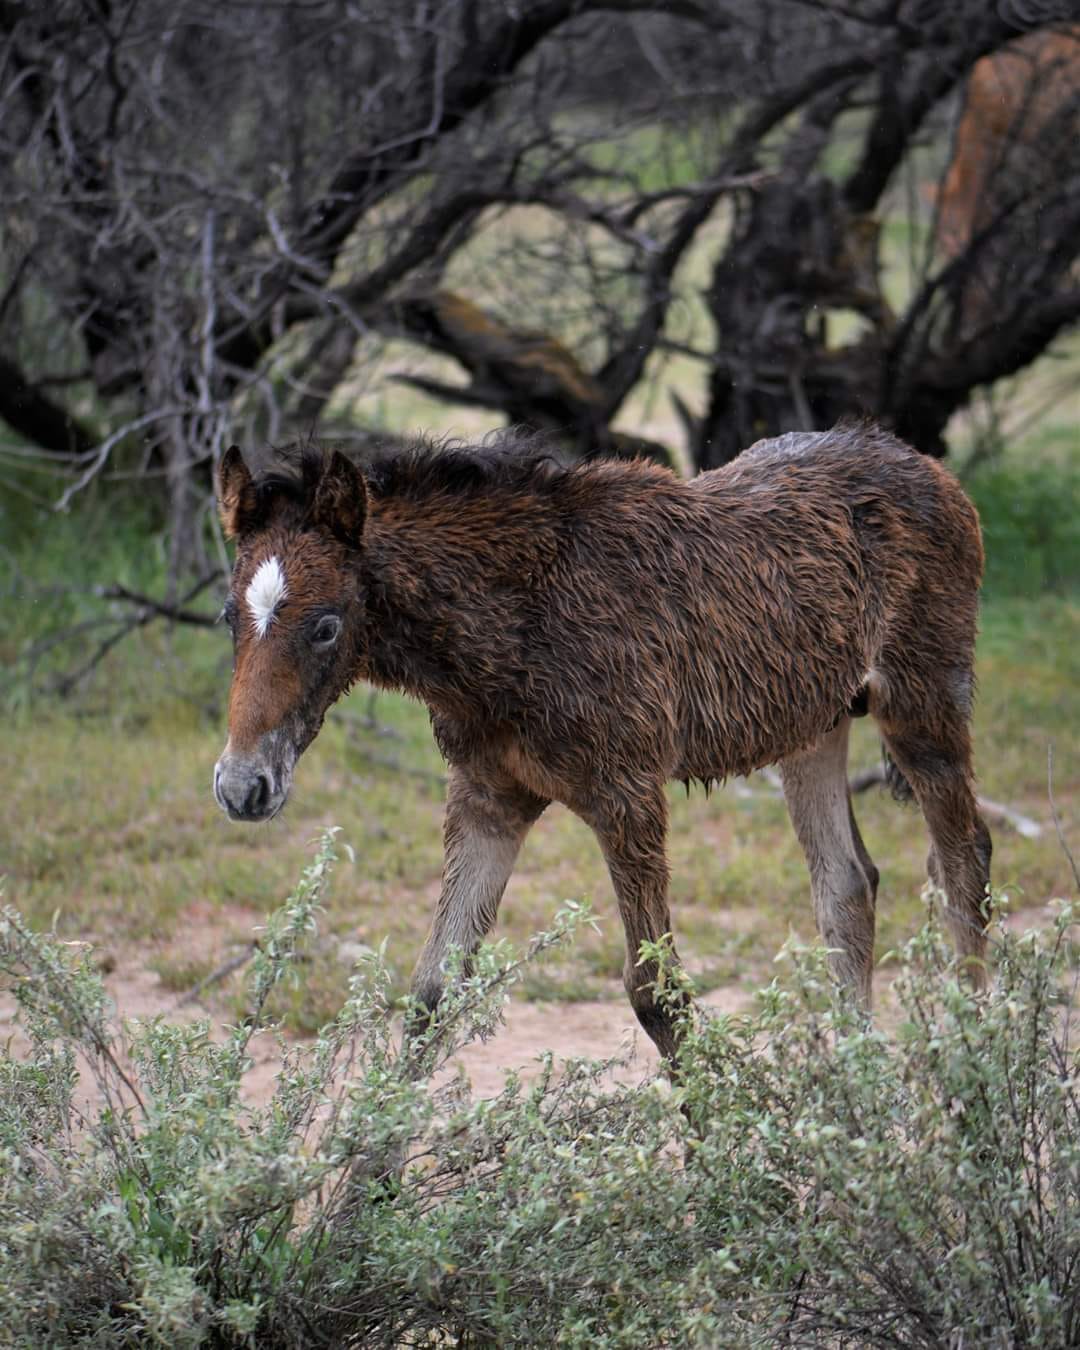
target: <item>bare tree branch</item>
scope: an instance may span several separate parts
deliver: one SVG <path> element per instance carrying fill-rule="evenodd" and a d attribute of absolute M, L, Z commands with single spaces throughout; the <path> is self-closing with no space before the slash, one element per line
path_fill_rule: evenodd
<path fill-rule="evenodd" d="M 140 611 L 148 616 L 167 618 L 171 622 L 192 626 L 213 627 L 219 622 L 217 616 L 168 604 L 134 591 L 120 584 L 97 588 L 96 594 L 102 599 L 124 601 L 137 606 Z M 221 574 L 213 573 L 205 581 L 206 586 Z M 200 590 L 206 587 L 200 584 Z"/>
<path fill-rule="evenodd" d="M 200 0 L 126 0 L 122 6 L 57 0 L 45 7 L 0 2 L 0 180 L 9 226 L 0 248 L 0 415 L 71 477 L 59 497 L 64 506 L 107 469 L 152 477 L 167 499 L 172 608 L 187 579 L 207 570 L 209 469 L 229 438 L 265 444 L 316 431 L 330 408 L 351 419 L 359 384 L 391 377 L 442 398 L 554 430 L 573 453 L 668 455 L 668 448 L 613 423 L 675 352 L 697 358 L 677 391 L 694 467 L 722 462 L 762 435 L 859 413 L 887 421 L 931 453 L 944 452 L 946 419 L 982 384 L 1024 367 L 1079 318 L 1072 270 L 1080 249 L 1080 151 L 1069 27 L 1063 29 L 1061 88 L 1044 77 L 995 162 L 960 252 L 948 248 L 920 198 L 927 146 L 962 178 L 963 137 L 947 150 L 965 80 L 1017 56 L 1017 39 L 1048 19 L 1039 5 L 796 0 L 300 0 L 253 7 Z M 402 368 L 378 363 L 382 339 L 401 339 L 457 361 L 467 381 Z M 895 261 L 891 227 L 908 230 L 905 285 L 882 282 Z M 901 168 L 910 187 L 901 203 L 895 187 Z"/>
<path fill-rule="evenodd" d="M 134 611 L 130 617 L 120 622 L 87 659 L 54 680 L 52 684 L 53 691 L 63 697 L 67 696 L 90 675 L 112 649 L 138 628 L 144 627 L 160 616 L 185 622 L 202 622 L 201 615 L 193 619 L 181 617 L 188 613 L 184 607 L 221 576 L 220 572 L 215 570 L 199 580 L 182 595 L 178 605 L 174 607 L 146 599 Z M 62 640 L 70 634 L 62 633 L 56 640 Z M 124 599 L 133 599 L 128 595 L 120 595 Z M 101 621 L 92 621 L 99 626 Z"/>
<path fill-rule="evenodd" d="M 71 412 L 42 393 L 39 385 L 32 382 L 25 371 L 4 355 L 0 354 L 0 416 L 12 429 L 46 450 L 84 454 L 89 452 L 97 442 L 94 433 Z"/>

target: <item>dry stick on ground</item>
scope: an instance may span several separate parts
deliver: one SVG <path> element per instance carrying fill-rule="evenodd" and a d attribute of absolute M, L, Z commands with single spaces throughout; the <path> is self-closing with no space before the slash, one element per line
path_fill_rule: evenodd
<path fill-rule="evenodd" d="M 1025 838 L 1039 838 L 1043 832 L 1043 826 L 1008 805 L 980 796 L 977 800 L 979 810 L 987 819 L 1008 825 Z"/>
<path fill-rule="evenodd" d="M 1038 822 L 1005 804 L 980 796 L 977 800 L 980 812 L 989 819 L 1010 826 L 1025 838 L 1039 838 L 1043 832 L 1043 827 Z M 863 792 L 874 786 L 884 785 L 886 781 L 884 765 L 876 765 L 853 774 L 849 782 L 849 788 L 853 795 Z"/>
<path fill-rule="evenodd" d="M 194 987 L 177 999 L 174 1006 L 178 1009 L 193 1003 L 211 986 L 221 981 L 248 963 L 259 949 L 259 941 L 251 940 L 242 951 L 228 959 L 198 982 Z"/>

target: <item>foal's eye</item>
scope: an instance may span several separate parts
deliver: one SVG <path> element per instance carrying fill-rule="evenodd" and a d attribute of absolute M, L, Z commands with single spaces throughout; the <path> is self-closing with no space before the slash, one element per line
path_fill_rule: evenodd
<path fill-rule="evenodd" d="M 340 616 L 332 614 L 322 615 L 318 621 L 312 633 L 312 643 L 318 649 L 326 650 L 333 646 L 340 635 L 342 624 Z"/>

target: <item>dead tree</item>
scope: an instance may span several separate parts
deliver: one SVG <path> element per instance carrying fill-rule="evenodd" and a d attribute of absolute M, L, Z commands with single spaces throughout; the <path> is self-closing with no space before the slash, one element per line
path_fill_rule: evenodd
<path fill-rule="evenodd" d="M 639 437 L 626 401 L 678 357 L 689 462 L 700 469 L 725 462 L 761 435 L 829 425 L 844 413 L 873 415 L 931 454 L 944 453 L 948 420 L 979 388 L 1025 367 L 1080 315 L 1072 269 L 1080 243 L 1080 145 L 1071 93 L 1027 120 L 1039 133 L 997 161 L 978 222 L 960 240 L 935 227 L 921 186 L 950 174 L 947 145 L 967 79 L 984 60 L 1069 29 L 1073 6 L 1054 0 L 957 1 L 898 0 L 535 0 L 285 0 L 271 7 L 222 6 L 210 0 L 0 0 L 0 184 L 8 227 L 0 243 L 0 416 L 18 442 L 0 450 L 0 468 L 30 451 L 70 470 L 63 502 L 100 474 L 120 469 L 144 490 L 163 484 L 171 525 L 172 602 L 207 565 L 209 467 L 229 435 L 255 446 L 325 429 L 334 396 L 364 377 L 366 357 L 390 336 L 455 360 L 461 383 L 412 372 L 429 390 L 556 433 L 578 453 L 665 455 L 672 447 Z M 888 229 L 906 233 L 901 270 L 884 242 Z M 1053 174 L 1029 172 L 1053 134 Z M 972 321 L 976 289 L 994 322 Z"/>

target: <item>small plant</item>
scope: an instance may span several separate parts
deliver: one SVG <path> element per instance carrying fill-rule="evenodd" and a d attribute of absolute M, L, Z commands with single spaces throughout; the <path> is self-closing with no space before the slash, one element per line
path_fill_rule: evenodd
<path fill-rule="evenodd" d="M 993 991 L 976 1001 L 964 991 L 933 921 L 895 957 L 896 1032 L 876 1030 L 832 988 L 821 950 L 786 950 L 791 974 L 770 984 L 753 1016 L 716 1018 L 693 1011 L 665 941 L 640 953 L 658 973 L 654 992 L 677 1009 L 684 1034 L 676 1078 L 613 1087 L 605 1064 L 542 1062 L 532 1083 L 510 1076 L 494 1101 L 473 1101 L 455 1080 L 436 1090 L 430 1077 L 464 1039 L 492 1031 L 508 989 L 530 959 L 568 940 L 589 915 L 569 905 L 521 958 L 500 944 L 457 966 L 442 1015 L 402 1052 L 389 974 L 381 952 L 356 969 L 343 1009 L 308 1045 L 282 1044 L 278 1087 L 265 1107 L 245 1101 L 241 1085 L 253 1037 L 274 1035 L 272 991 L 294 975 L 296 952 L 316 921 L 335 857 L 331 832 L 286 904 L 268 921 L 248 982 L 247 1015 L 218 1042 L 207 1023 L 112 1026 L 99 977 L 85 959 L 31 930 L 9 909 L 0 928 L 0 969 L 14 979 L 33 1050 L 25 1062 L 0 1057 L 0 1342 L 17 1346 L 472 1346 L 1072 1346 L 1080 1335 L 1080 1064 L 1069 1037 L 1078 969 L 1066 906 L 1046 939 L 999 931 Z M 76 1090 L 79 1057 L 95 1078 L 100 1106 L 83 1115 Z"/>

